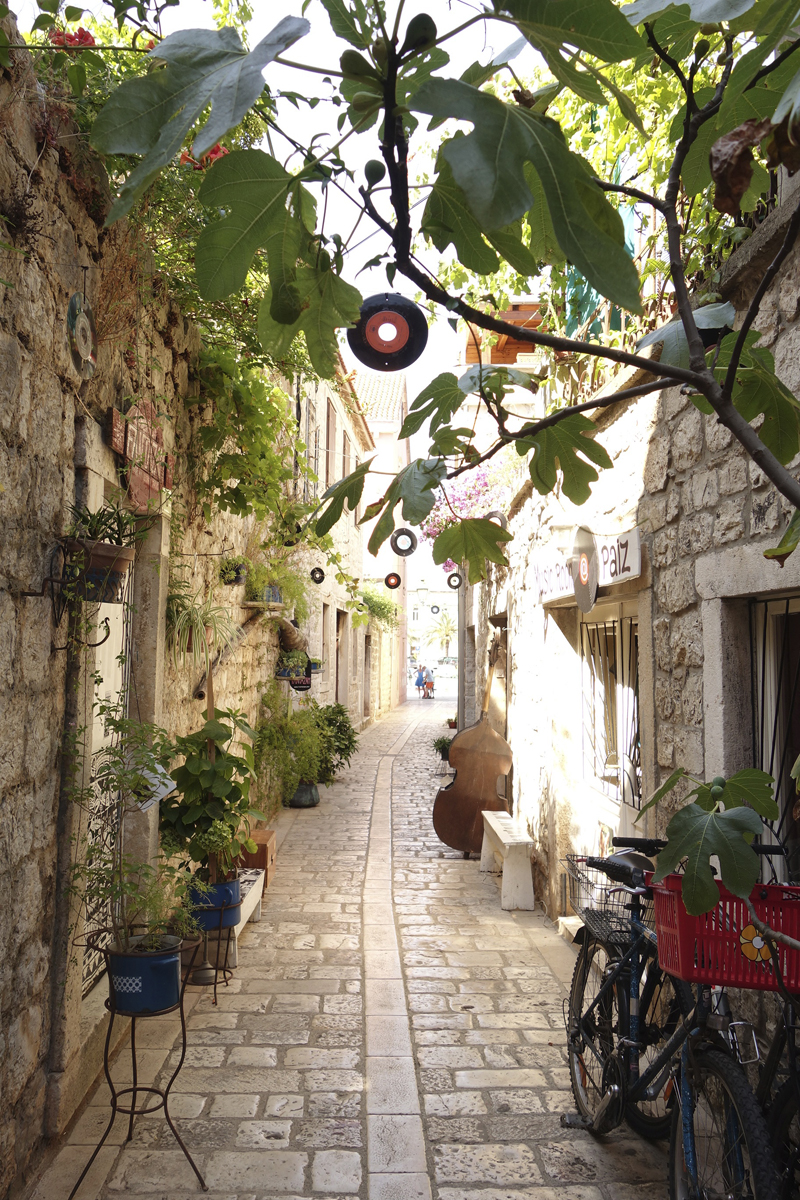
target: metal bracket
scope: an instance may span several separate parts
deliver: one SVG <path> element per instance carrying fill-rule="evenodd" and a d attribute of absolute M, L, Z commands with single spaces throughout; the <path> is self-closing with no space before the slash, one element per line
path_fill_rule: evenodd
<path fill-rule="evenodd" d="M 62 646 L 57 646 L 51 642 L 51 652 L 63 651 L 69 649 L 70 645 L 75 647 L 96 648 L 103 645 L 109 639 L 111 631 L 108 616 L 102 622 L 105 626 L 106 632 L 99 642 L 94 643 L 74 641 Z"/>

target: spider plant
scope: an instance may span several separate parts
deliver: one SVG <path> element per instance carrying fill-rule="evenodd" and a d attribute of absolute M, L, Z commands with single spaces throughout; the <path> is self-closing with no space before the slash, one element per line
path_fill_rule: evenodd
<path fill-rule="evenodd" d="M 203 662 L 207 673 L 212 655 L 217 650 L 223 651 L 235 642 L 237 635 L 237 627 L 226 608 L 214 603 L 211 598 L 202 599 L 202 589 L 193 594 L 187 580 L 171 580 L 167 601 L 166 617 L 167 629 L 167 645 L 176 668 L 184 664 L 190 655 L 195 666 Z"/>

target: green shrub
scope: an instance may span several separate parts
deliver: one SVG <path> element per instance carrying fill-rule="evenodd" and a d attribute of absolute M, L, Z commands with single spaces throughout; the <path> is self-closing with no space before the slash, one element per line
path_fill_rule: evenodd
<path fill-rule="evenodd" d="M 380 592 L 374 587 L 366 586 L 360 592 L 361 601 L 368 611 L 372 620 L 383 629 L 392 630 L 399 626 L 399 618 L 397 614 L 397 606 L 395 600 L 389 595 Z"/>
<path fill-rule="evenodd" d="M 322 706 L 312 699 L 308 707 L 314 718 L 321 737 L 322 751 L 319 776 L 316 782 L 331 783 L 340 769 L 348 764 L 357 746 L 358 736 L 351 723 L 349 712 L 345 706 L 338 703 Z"/>
<path fill-rule="evenodd" d="M 305 708 L 289 713 L 289 699 L 283 696 L 278 684 L 273 684 L 262 697 L 264 716 L 257 726 L 255 745 L 256 772 L 260 775 L 268 771 L 282 802 L 287 804 L 301 782 L 315 783 L 319 781 L 322 756 L 322 739 L 315 717 L 310 709 Z"/>
<path fill-rule="evenodd" d="M 261 600 L 266 586 L 280 588 L 282 595 L 282 603 L 289 609 L 294 609 L 295 619 L 299 622 L 307 621 L 309 615 L 307 583 L 304 576 L 284 562 L 277 562 L 268 564 L 256 562 L 249 569 L 246 586 L 246 599 L 253 601 Z"/>
<path fill-rule="evenodd" d="M 250 561 L 245 555 L 239 555 L 234 557 L 223 558 L 220 564 L 219 571 L 220 582 L 224 584 L 232 584 L 238 572 L 244 567 L 248 572 L 253 568 Z"/>

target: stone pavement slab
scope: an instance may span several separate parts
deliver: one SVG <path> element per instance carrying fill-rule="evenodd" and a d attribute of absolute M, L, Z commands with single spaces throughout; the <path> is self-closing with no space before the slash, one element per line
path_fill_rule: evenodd
<path fill-rule="evenodd" d="M 188 1018 L 188 1052 L 172 1094 L 171 1113 L 209 1188 L 209 1200 L 486 1200 L 666 1200 L 666 1146 L 645 1143 L 624 1127 L 602 1142 L 560 1125 L 560 1113 L 572 1110 L 561 1008 L 575 956 L 540 912 L 502 912 L 497 881 L 438 841 L 430 824 L 433 798 L 444 782 L 431 741 L 442 732 L 453 702 L 411 702 L 362 734 L 356 757 L 315 809 L 282 813 L 276 875 L 264 898 L 261 923 L 249 925 L 239 942 L 239 966 L 214 1007 L 209 989 L 202 989 Z M 137 1120 L 130 1144 L 121 1118 L 79 1193 L 79 1200 L 195 1200 L 204 1193 L 159 1113 Z M 103 1084 L 90 1101 L 29 1200 L 64 1200 L 107 1121 L 107 1092 Z M 142 1082 L 176 1064 L 177 1017 L 139 1021 Z M 131 1070 L 125 1049 L 114 1072 L 122 1080 Z"/>

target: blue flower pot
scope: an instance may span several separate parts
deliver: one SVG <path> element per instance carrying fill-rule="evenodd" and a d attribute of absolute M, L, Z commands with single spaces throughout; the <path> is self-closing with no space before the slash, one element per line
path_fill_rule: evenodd
<path fill-rule="evenodd" d="M 282 603 L 282 591 L 280 587 L 268 585 L 263 588 L 263 601 L 268 604 L 273 603 L 277 604 Z"/>
<path fill-rule="evenodd" d="M 239 879 L 209 885 L 208 891 L 201 894 L 190 888 L 189 895 L 193 906 L 192 916 L 202 931 L 213 931 L 220 929 L 220 915 L 222 919 L 221 928 L 225 929 L 237 925 L 241 918 L 241 887 Z"/>
<path fill-rule="evenodd" d="M 181 939 L 172 935 L 160 938 L 163 948 L 157 950 L 133 949 L 134 945 L 139 947 L 145 938 L 139 937 L 131 939 L 131 949 L 124 952 L 108 949 L 109 977 L 109 988 L 112 1002 L 120 1014 L 139 1015 L 150 1014 L 178 1006 L 180 999 L 180 951 Z"/>

